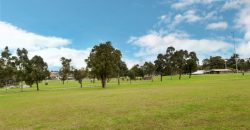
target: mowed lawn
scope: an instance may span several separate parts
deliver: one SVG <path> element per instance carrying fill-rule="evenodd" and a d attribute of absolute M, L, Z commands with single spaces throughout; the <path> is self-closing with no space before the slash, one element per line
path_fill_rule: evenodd
<path fill-rule="evenodd" d="M 10 130 L 49 129 L 53 130 L 72 129 L 106 129 L 110 130 L 125 129 L 192 129 L 196 130 L 205 129 L 238 129 L 250 129 L 250 73 L 243 76 L 240 74 L 228 74 L 224 75 L 209 75 L 193 76 L 190 80 L 186 75 L 179 81 L 176 76 L 172 81 L 169 77 L 164 77 L 163 82 L 160 82 L 159 77 L 155 77 L 154 82 L 150 81 L 132 81 L 132 85 L 127 81 L 122 81 L 119 87 L 116 80 L 111 81 L 106 89 L 101 89 L 99 81 L 92 85 L 89 80 L 84 81 L 84 88 L 80 88 L 78 83 L 74 81 L 67 81 L 64 86 L 60 81 L 48 81 L 48 85 L 40 84 L 41 91 L 37 92 L 34 87 L 24 89 L 24 92 L 20 92 L 20 89 L 10 89 L 6 91 L 5 89 L 0 89 L 0 130 Z"/>

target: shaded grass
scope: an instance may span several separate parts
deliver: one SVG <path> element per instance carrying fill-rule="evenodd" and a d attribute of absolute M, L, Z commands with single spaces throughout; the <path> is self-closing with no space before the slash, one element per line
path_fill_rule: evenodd
<path fill-rule="evenodd" d="M 122 81 L 119 87 L 116 80 L 111 81 L 106 89 L 101 89 L 99 81 L 92 85 L 88 80 L 84 81 L 84 86 L 92 86 L 81 89 L 79 84 L 74 81 L 68 81 L 64 86 L 58 81 L 48 81 L 49 85 L 45 87 L 44 82 L 40 84 L 41 91 L 36 93 L 35 88 L 27 88 L 23 90 L 26 92 L 20 92 L 20 89 L 11 89 L 6 93 L 4 89 L 0 89 L 0 129 L 151 129 L 237 129 L 250 129 L 250 75 L 242 76 L 239 74 L 229 74 L 227 75 L 210 75 L 194 76 L 190 80 L 186 75 L 179 81 L 177 76 L 172 80 L 168 77 L 164 77 L 163 82 L 159 82 L 159 77 L 155 77 L 154 82 L 148 81 L 132 81 L 132 84 L 126 81 Z"/>

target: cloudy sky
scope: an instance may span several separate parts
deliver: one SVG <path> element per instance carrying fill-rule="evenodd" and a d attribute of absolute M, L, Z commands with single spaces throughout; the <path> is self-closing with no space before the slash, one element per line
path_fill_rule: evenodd
<path fill-rule="evenodd" d="M 7 45 L 14 54 L 17 48 L 25 48 L 29 50 L 29 56 L 41 55 L 48 64 L 51 70 L 57 70 L 60 66 L 60 57 L 64 56 L 73 60 L 73 65 L 78 68 L 86 66 L 84 61 L 87 57 L 92 47 L 96 44 L 106 41 L 112 41 L 114 47 L 120 49 L 123 55 L 123 59 L 130 67 L 134 64 L 146 61 L 153 61 L 156 57 L 158 53 L 165 53 L 167 46 L 173 46 L 178 49 L 184 49 L 196 52 L 201 60 L 210 56 L 220 55 L 224 58 L 228 58 L 232 55 L 234 48 L 234 42 L 235 40 L 237 53 L 243 58 L 250 58 L 250 0 L 0 0 L 0 51 Z"/>

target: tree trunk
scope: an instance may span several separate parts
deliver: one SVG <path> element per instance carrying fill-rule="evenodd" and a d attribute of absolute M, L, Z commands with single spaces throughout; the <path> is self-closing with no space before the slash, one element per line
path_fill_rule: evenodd
<path fill-rule="evenodd" d="M 160 75 L 161 77 L 161 83 L 162 81 L 162 74 Z"/>
<path fill-rule="evenodd" d="M 180 72 L 179 76 L 179 80 L 181 80 L 181 76 L 182 74 Z"/>
<path fill-rule="evenodd" d="M 106 78 L 104 77 L 102 77 L 102 88 L 106 88 Z"/>
<path fill-rule="evenodd" d="M 82 84 L 82 80 L 81 83 L 80 82 L 81 85 L 81 89 L 83 87 Z"/>
<path fill-rule="evenodd" d="M 131 77 L 130 79 L 130 85 L 131 83 Z"/>
<path fill-rule="evenodd" d="M 245 72 L 243 70 L 242 74 L 244 77 Z"/>
<path fill-rule="evenodd" d="M 7 82 L 6 80 L 6 85 L 5 89 L 6 87 L 6 93 L 7 91 L 7 86 L 8 88 Z"/>
<path fill-rule="evenodd" d="M 64 79 L 63 81 L 63 86 L 64 84 Z"/>
<path fill-rule="evenodd" d="M 189 78 L 191 78 L 192 73 L 190 68 L 189 74 Z"/>
<path fill-rule="evenodd" d="M 171 79 L 171 81 L 173 76 L 172 75 L 172 70 L 170 73 Z"/>
<path fill-rule="evenodd" d="M 120 85 L 120 78 L 118 73 L 118 85 Z"/>
<path fill-rule="evenodd" d="M 37 87 L 37 91 L 39 91 L 39 89 L 38 82 L 36 82 Z"/>
<path fill-rule="evenodd" d="M 23 83 L 21 83 L 21 92 L 23 92 Z"/>

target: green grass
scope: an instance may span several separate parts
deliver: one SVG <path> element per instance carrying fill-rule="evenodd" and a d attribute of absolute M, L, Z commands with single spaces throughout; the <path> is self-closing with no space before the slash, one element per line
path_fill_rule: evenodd
<path fill-rule="evenodd" d="M 126 81 L 122 81 L 119 87 L 116 80 L 111 81 L 106 89 L 101 89 L 100 83 L 91 84 L 90 81 L 84 81 L 84 86 L 89 86 L 81 89 L 76 81 L 67 81 L 64 86 L 60 81 L 48 81 L 49 85 L 45 87 L 44 83 L 39 84 L 41 91 L 37 92 L 35 88 L 26 88 L 23 93 L 18 89 L 9 89 L 6 93 L 6 89 L 0 89 L 0 129 L 7 130 L 12 129 L 16 130 L 43 129 L 56 129 L 60 130 L 65 129 L 145 129 L 191 129 L 195 130 L 200 129 L 233 129 L 250 129 L 250 73 L 243 76 L 239 74 L 229 74 L 225 75 L 209 75 L 193 76 L 190 80 L 186 75 L 179 81 L 176 76 L 172 81 L 169 77 L 164 77 L 163 82 L 159 82 L 159 77 L 155 77 L 154 82 L 148 81 L 132 81 L 132 84 Z"/>

